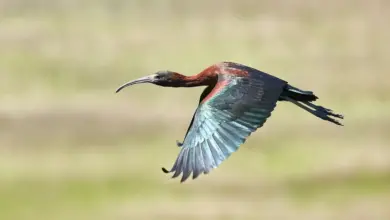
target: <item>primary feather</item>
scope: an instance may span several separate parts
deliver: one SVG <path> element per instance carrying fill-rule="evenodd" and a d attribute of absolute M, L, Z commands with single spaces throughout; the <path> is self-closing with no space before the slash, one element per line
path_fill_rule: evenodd
<path fill-rule="evenodd" d="M 181 150 L 173 166 L 169 171 L 174 173 L 172 177 L 175 178 L 182 174 L 181 181 L 182 183 L 192 175 L 193 179 L 197 178 L 202 173 L 208 174 L 212 169 L 217 167 L 242 145 L 249 135 L 264 124 L 269 117 L 274 109 L 282 91 L 287 83 L 284 81 L 262 72 L 255 70 L 242 68 L 242 71 L 246 71 L 248 75 L 244 76 L 221 73 L 218 77 L 218 82 L 208 95 L 212 94 L 212 96 L 205 96 L 197 108 L 193 118 L 192 123 L 182 144 Z"/>

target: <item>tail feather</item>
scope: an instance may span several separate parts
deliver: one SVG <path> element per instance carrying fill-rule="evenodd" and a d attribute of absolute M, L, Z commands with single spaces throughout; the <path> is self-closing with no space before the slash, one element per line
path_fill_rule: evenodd
<path fill-rule="evenodd" d="M 304 91 L 294 87 L 290 85 L 287 85 L 287 86 L 282 95 L 282 96 L 291 98 L 297 101 L 305 101 L 310 102 L 315 101 L 319 98 L 317 96 L 312 93 L 314 92 L 308 91 Z"/>
<path fill-rule="evenodd" d="M 316 116 L 322 119 L 333 123 L 339 125 L 343 126 L 342 125 L 339 121 L 331 117 L 334 117 L 340 119 L 344 119 L 344 115 L 334 113 L 332 110 L 313 104 L 312 102 L 318 99 L 319 98 L 312 93 L 314 92 L 308 91 L 303 91 L 299 89 L 292 86 L 288 85 L 281 95 L 281 100 L 289 101 L 290 102 L 294 104 Z"/>

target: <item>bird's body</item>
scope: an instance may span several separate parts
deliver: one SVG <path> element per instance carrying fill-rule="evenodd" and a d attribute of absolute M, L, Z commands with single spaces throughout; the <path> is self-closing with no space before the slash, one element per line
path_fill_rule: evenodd
<path fill-rule="evenodd" d="M 331 110 L 312 104 L 317 98 L 312 92 L 299 90 L 281 79 L 248 66 L 232 62 L 222 62 L 210 66 L 195 76 L 186 76 L 170 71 L 160 71 L 153 75 L 129 82 L 119 88 L 117 92 L 129 85 L 147 82 L 162 86 L 179 87 L 207 86 L 201 94 L 198 107 L 195 112 L 186 133 L 183 143 L 177 143 L 181 150 L 173 166 L 169 171 L 163 168 L 164 173 L 173 172 L 173 178 L 177 177 L 182 174 L 181 182 L 185 181 L 192 174 L 193 179 L 197 178 L 201 173 L 207 174 L 213 169 L 217 167 L 242 145 L 248 136 L 263 125 L 270 116 L 278 101 L 287 101 L 295 104 L 318 117 L 336 124 L 342 125 L 330 116 L 343 119 L 342 115 L 334 114 Z"/>

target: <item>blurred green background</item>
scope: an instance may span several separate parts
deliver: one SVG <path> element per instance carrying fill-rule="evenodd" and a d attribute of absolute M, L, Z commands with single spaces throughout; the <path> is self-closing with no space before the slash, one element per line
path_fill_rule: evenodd
<path fill-rule="evenodd" d="M 362 220 L 390 220 L 390 84 L 389 65 L 390 51 L 390 2 L 382 0 L 311 1 L 295 0 L 280 1 L 234 0 L 217 1 L 155 0 L 80 0 L 1 0 L 0 8 L 0 219 L 133 219 L 188 219 L 237 219 Z M 234 61 L 249 65 L 282 78 L 302 89 L 312 90 L 320 97 L 318 103 L 346 115 L 342 128 L 316 118 L 291 104 L 280 103 L 264 127 L 253 134 L 243 146 L 217 169 L 183 185 L 161 172 L 161 166 L 171 167 L 179 151 L 174 142 L 183 138 L 203 88 L 163 88 L 151 85 L 135 86 L 115 95 L 114 90 L 126 81 L 161 70 L 169 69 L 189 76 L 219 61 Z"/>

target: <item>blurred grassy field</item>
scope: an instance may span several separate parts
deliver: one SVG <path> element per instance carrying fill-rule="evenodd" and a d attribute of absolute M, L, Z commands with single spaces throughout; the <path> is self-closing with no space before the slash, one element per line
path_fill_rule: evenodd
<path fill-rule="evenodd" d="M 76 1 L 56 0 L 52 1 L 4 0 L 0 5 L 0 219 L 171 219 L 297 219 L 301 220 L 346 219 L 379 220 L 390 219 L 390 64 L 390 28 L 390 4 L 386 1 L 291 1 L 277 2 L 248 0 L 236 1 L 122 0 Z M 172 165 L 178 153 L 174 140 L 182 140 L 203 88 L 171 89 L 147 85 L 134 87 L 114 95 L 115 89 L 125 81 L 163 69 L 168 69 L 191 75 L 216 62 L 226 60 L 240 62 L 276 75 L 303 89 L 312 90 L 320 97 L 319 103 L 345 115 L 345 127 L 338 127 L 318 119 L 288 103 L 279 104 L 270 120 L 247 141 L 240 150 L 209 175 L 181 184 L 162 173 L 159 167 Z"/>

